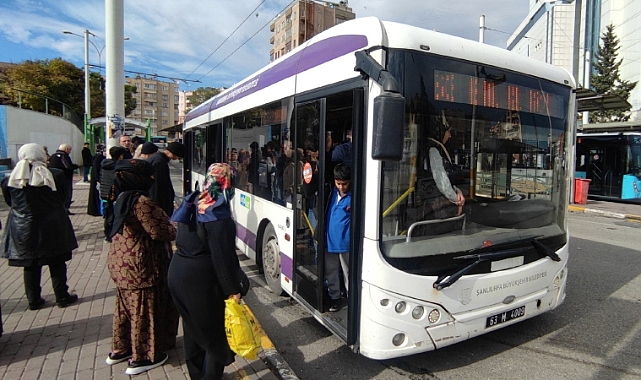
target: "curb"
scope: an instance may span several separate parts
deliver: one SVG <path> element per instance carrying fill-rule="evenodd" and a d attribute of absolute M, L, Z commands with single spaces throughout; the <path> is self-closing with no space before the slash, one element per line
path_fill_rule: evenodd
<path fill-rule="evenodd" d="M 278 378 L 282 380 L 300 380 L 288 364 L 284 359 L 273 346 L 270 348 L 264 348 L 262 353 L 265 362 L 272 371 L 272 373 L 277 374 Z M 265 339 L 270 339 L 265 336 Z"/>
<path fill-rule="evenodd" d="M 641 222 L 641 215 L 627 214 L 617 213 L 613 212 L 594 209 L 589 208 L 581 206 L 569 205 L 568 207 L 568 211 L 573 212 L 583 213 L 590 214 L 594 214 L 605 217 L 620 219 L 624 219 L 630 221 L 637 222 Z"/>

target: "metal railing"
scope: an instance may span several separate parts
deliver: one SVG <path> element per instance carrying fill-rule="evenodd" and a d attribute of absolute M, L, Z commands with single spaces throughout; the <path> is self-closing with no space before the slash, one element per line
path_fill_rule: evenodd
<path fill-rule="evenodd" d="M 18 102 L 6 102 L 9 104 L 14 105 L 22 109 L 22 94 L 28 94 L 42 99 L 43 103 L 44 109 L 39 109 L 27 108 L 33 111 L 40 112 L 64 118 L 73 123 L 82 133 L 84 130 L 84 124 L 82 116 L 80 116 L 67 104 L 42 94 L 15 88 L 11 88 L 11 90 L 16 91 L 18 95 Z"/>

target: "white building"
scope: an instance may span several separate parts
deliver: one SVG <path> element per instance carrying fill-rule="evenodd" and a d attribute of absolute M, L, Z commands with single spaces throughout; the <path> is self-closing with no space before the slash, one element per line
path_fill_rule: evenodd
<path fill-rule="evenodd" d="M 601 41 L 601 36 L 609 24 L 613 24 L 615 33 L 619 41 L 618 59 L 624 59 L 620 69 L 621 79 L 633 82 L 637 81 L 641 82 L 641 38 L 641 20 L 637 17 L 641 12 L 641 1 L 627 0 L 530 0 L 530 11 L 509 40 L 507 49 L 543 61 L 562 67 L 573 74 L 579 86 L 589 88 L 590 65 L 585 62 L 592 62 Z M 632 107 L 631 120 L 641 119 L 641 83 L 633 91 L 628 100 Z"/>

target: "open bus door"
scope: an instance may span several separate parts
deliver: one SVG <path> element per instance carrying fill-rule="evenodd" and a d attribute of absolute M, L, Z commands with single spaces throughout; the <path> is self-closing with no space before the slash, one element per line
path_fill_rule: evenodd
<path fill-rule="evenodd" d="M 361 178 L 353 169 L 363 167 L 362 154 L 359 154 L 361 144 L 351 144 L 351 137 L 359 142 L 362 129 L 364 92 L 360 87 L 311 101 L 296 103 L 294 135 L 294 160 L 300 172 L 295 179 L 296 192 L 294 220 L 296 231 L 294 238 L 294 291 L 298 299 L 319 313 L 327 326 L 349 344 L 355 344 L 356 338 L 359 303 L 359 287 L 362 253 L 362 211 L 365 207 L 358 207 L 363 203 Z M 350 190 L 352 194 L 351 210 L 360 210 L 351 212 L 349 267 L 349 292 L 342 286 L 342 308 L 336 312 L 328 312 L 331 301 L 325 281 L 325 265 L 326 245 L 325 232 L 327 203 L 334 185 L 332 150 L 349 139 L 351 148 L 347 163 L 352 169 Z"/>

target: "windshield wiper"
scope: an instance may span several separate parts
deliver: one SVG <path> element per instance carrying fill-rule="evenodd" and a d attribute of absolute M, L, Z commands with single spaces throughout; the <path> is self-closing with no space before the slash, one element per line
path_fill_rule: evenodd
<path fill-rule="evenodd" d="M 439 276 L 432 286 L 437 290 L 441 290 L 455 283 L 459 278 L 468 273 L 479 264 L 485 261 L 497 259 L 501 259 L 523 255 L 522 254 L 529 248 L 525 247 L 514 249 L 509 249 L 501 251 L 467 255 L 456 257 L 455 260 L 463 260 L 476 259 L 475 261 L 452 274 Z"/>
<path fill-rule="evenodd" d="M 560 257 L 552 250 L 541 243 L 535 237 L 521 240 L 504 243 L 497 246 L 487 247 L 470 250 L 470 254 L 465 255 L 453 258 L 456 260 L 468 260 L 477 259 L 453 274 L 439 276 L 432 286 L 437 290 L 441 290 L 452 285 L 464 275 L 468 273 L 479 264 L 485 261 L 500 259 L 519 256 L 523 254 L 529 249 L 527 246 L 513 249 L 506 249 L 498 251 L 481 253 L 471 253 L 480 250 L 485 251 L 492 248 L 496 249 L 502 246 L 514 245 L 520 242 L 530 242 L 541 257 L 549 257 L 554 261 L 561 261 Z"/>

